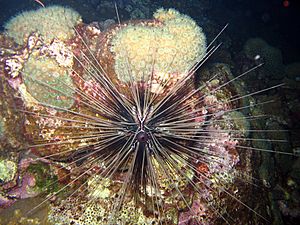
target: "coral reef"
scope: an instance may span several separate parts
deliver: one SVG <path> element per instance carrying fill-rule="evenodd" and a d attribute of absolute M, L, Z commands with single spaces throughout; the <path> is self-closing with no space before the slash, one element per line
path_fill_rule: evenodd
<path fill-rule="evenodd" d="M 193 69 L 206 53 L 206 38 L 201 28 L 189 17 L 173 9 L 159 9 L 150 20 L 135 20 L 107 26 L 101 31 L 98 23 L 80 24 L 80 16 L 69 9 L 54 6 L 19 15 L 6 25 L 7 33 L 0 39 L 2 48 L 0 65 L 1 85 L 1 109 L 0 114 L 1 138 L 10 151 L 16 148 L 13 176 L 7 173 L 12 170 L 7 156 L 0 161 L 0 167 L 4 172 L 1 178 L 4 182 L 0 197 L 1 208 L 6 208 L 23 200 L 29 201 L 39 195 L 43 200 L 33 206 L 33 212 L 46 204 L 47 206 L 42 218 L 53 224 L 221 224 L 234 217 L 236 224 L 262 224 L 268 215 L 259 205 L 264 205 L 263 194 L 251 195 L 256 189 L 251 185 L 253 174 L 252 160 L 253 156 L 252 148 L 247 146 L 247 138 L 259 139 L 266 137 L 249 134 L 250 125 L 246 118 L 251 110 L 255 117 L 260 111 L 253 112 L 252 105 L 237 96 L 244 96 L 243 85 L 232 84 L 233 76 L 227 64 L 214 64 L 198 72 Z M 19 36 L 13 36 L 16 21 L 28 22 L 28 15 L 33 15 L 32 24 L 25 26 Z M 262 164 L 261 177 L 267 185 L 273 182 L 268 176 L 269 171 L 264 168 L 267 164 Z M 46 26 L 51 33 L 38 29 L 50 14 L 53 27 Z M 60 10 L 65 10 L 67 14 L 59 25 L 53 22 L 60 14 Z M 9 125 L 15 121 L 19 124 L 14 135 Z M 17 137 L 16 145 L 8 144 L 11 136 Z M 236 111 L 242 106 L 248 109 L 247 113 Z M 23 218 L 36 224 L 43 220 Z M 44 17 L 39 21 L 34 20 L 41 13 Z M 22 149 L 17 143 L 24 138 Z M 250 124 L 261 130 L 260 124 Z M 259 148 L 270 148 L 267 146 L 253 145 Z M 15 221 L 22 220 L 19 214 Z M 20 46 L 14 44 L 10 37 Z M 293 212 L 286 209 L 287 214 Z"/>
<path fill-rule="evenodd" d="M 76 194 L 75 198 L 64 200 L 61 205 L 57 207 L 52 207 L 49 216 L 49 221 L 55 224 L 70 224 L 74 223 L 79 224 L 107 224 L 110 218 L 110 214 L 109 209 L 113 205 L 113 201 L 117 200 L 116 192 L 111 191 L 118 187 L 118 185 L 114 184 L 109 180 L 96 175 L 88 180 L 88 193 L 89 197 L 87 198 L 80 194 Z M 129 201 L 126 205 L 119 213 L 117 222 L 121 224 L 135 223 L 136 224 L 149 224 L 158 222 L 155 217 L 151 217 L 144 215 L 141 207 L 137 207 L 133 201 Z M 61 207 L 65 206 L 65 208 L 62 212 Z M 94 199 L 91 203 L 88 199 Z"/>

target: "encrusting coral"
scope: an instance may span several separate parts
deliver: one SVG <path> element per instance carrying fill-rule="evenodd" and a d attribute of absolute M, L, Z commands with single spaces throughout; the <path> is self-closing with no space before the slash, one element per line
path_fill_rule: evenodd
<path fill-rule="evenodd" d="M 50 42 L 53 38 L 57 38 L 61 40 L 66 40 L 71 38 L 75 33 L 73 27 L 80 23 L 82 20 L 80 15 L 75 11 L 73 9 L 60 6 L 52 6 L 50 7 L 42 8 L 35 10 L 26 11 L 9 20 L 4 26 L 5 29 L 8 36 L 14 39 L 15 42 L 21 45 L 24 44 L 25 41 L 32 32 L 36 32 L 42 36 L 46 42 Z"/>
<path fill-rule="evenodd" d="M 55 60 L 45 57 L 37 57 L 31 56 L 26 63 L 24 67 L 23 73 L 24 81 L 26 89 L 31 96 L 35 99 L 41 102 L 55 106 L 59 107 L 70 108 L 74 101 L 72 97 L 74 93 L 72 80 L 70 76 L 70 71 L 63 67 L 59 67 Z"/>
<path fill-rule="evenodd" d="M 131 24 L 117 32 L 116 36 L 113 38 L 111 50 L 115 55 L 115 72 L 120 80 L 127 82 L 131 79 L 136 80 L 141 80 L 146 76 L 153 72 L 163 81 L 164 81 L 175 75 L 179 80 L 198 60 L 202 59 L 206 51 L 206 39 L 202 30 L 190 17 L 181 14 L 177 11 L 173 9 L 166 10 L 160 9 L 153 15 L 157 22 L 149 23 Z M 127 67 L 130 63 L 130 69 Z"/>

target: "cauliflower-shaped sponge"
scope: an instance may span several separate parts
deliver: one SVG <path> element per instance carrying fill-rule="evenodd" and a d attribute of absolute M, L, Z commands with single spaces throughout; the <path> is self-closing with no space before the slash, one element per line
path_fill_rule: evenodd
<path fill-rule="evenodd" d="M 26 11 L 11 19 L 4 25 L 4 27 L 8 36 L 13 38 L 18 44 L 22 45 L 29 35 L 33 32 L 37 32 L 43 37 L 46 42 L 50 42 L 53 38 L 57 38 L 61 40 L 66 40 L 70 38 L 74 35 L 73 27 L 78 24 L 82 21 L 81 16 L 75 11 L 73 9 L 60 6 L 49 6 L 51 7 L 42 8 L 35 10 Z"/>
<path fill-rule="evenodd" d="M 176 74 L 178 75 L 187 73 L 195 63 L 204 57 L 206 50 L 206 38 L 200 27 L 190 17 L 181 14 L 177 11 L 173 9 L 166 10 L 160 9 L 154 14 L 155 22 L 150 25 L 146 23 L 132 24 L 120 29 L 112 41 L 111 51 L 115 54 L 115 71 L 119 79 L 126 82 L 130 81 L 130 75 L 135 80 L 140 80 L 144 77 L 149 76 L 153 72 L 157 74 Z"/>

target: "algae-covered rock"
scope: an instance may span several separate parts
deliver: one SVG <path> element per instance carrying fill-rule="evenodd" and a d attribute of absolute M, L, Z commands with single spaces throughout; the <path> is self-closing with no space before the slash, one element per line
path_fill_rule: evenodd
<path fill-rule="evenodd" d="M 4 126 L 4 122 L 2 117 L 0 115 L 0 139 L 4 134 L 4 128 L 5 130 Z"/>
<path fill-rule="evenodd" d="M 237 135 L 242 137 L 246 137 L 249 135 L 250 125 L 250 124 L 246 116 L 242 113 L 238 111 L 232 111 L 230 112 L 224 114 L 226 115 L 223 115 L 223 120 L 220 121 L 221 124 L 223 124 L 223 127 L 232 129 L 233 130 L 239 131 Z"/>
<path fill-rule="evenodd" d="M 58 177 L 54 173 L 50 166 L 46 164 L 40 163 L 36 163 L 30 165 L 27 170 L 34 178 L 35 182 L 35 184 L 32 191 L 34 191 L 38 193 L 43 192 L 51 192 L 58 191 L 59 189 Z"/>
<path fill-rule="evenodd" d="M 260 38 L 251 38 L 246 42 L 244 46 L 244 50 L 246 54 L 249 58 L 253 59 L 258 55 L 263 58 L 264 62 L 264 66 L 262 67 L 266 70 L 267 76 L 279 79 L 283 78 L 285 74 L 284 73 L 284 67 L 283 63 L 282 54 L 280 50 L 268 44 L 267 42 Z"/>
<path fill-rule="evenodd" d="M 300 62 L 294 62 L 296 63 L 292 63 L 285 66 L 285 73 L 288 78 L 295 80 L 299 82 L 300 76 Z"/>
<path fill-rule="evenodd" d="M 23 125 L 24 117 L 20 111 L 21 107 L 19 103 L 14 96 L 16 94 L 12 88 L 8 84 L 3 77 L 0 76 L 0 154 L 6 152 L 17 150 L 20 150 L 27 143 L 24 139 Z"/>
<path fill-rule="evenodd" d="M 6 183 L 10 181 L 15 177 L 17 170 L 17 166 L 15 162 L 8 160 L 4 159 L 0 159 L 0 183 Z"/>

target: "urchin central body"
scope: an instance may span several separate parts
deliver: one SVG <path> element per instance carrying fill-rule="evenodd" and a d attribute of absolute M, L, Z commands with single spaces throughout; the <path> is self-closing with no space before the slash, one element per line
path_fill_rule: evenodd
<path fill-rule="evenodd" d="M 151 130 L 148 126 L 149 117 L 150 113 L 150 110 L 145 109 L 141 109 L 143 108 L 137 105 L 132 108 L 136 109 L 132 111 L 131 116 L 133 118 L 134 124 L 133 129 L 131 129 L 132 132 L 134 136 L 135 142 L 146 144 L 150 141 L 151 134 Z M 140 102 L 140 106 L 142 103 L 143 102 Z"/>
<path fill-rule="evenodd" d="M 136 140 L 141 143 L 145 143 L 149 140 L 149 136 L 148 133 L 142 130 L 141 131 L 140 130 L 136 136 Z"/>
<path fill-rule="evenodd" d="M 146 127 L 145 125 L 146 117 L 147 116 L 138 116 L 137 119 L 138 123 L 138 127 L 135 139 L 140 143 L 144 143 L 148 142 L 149 138 L 149 131 Z"/>

